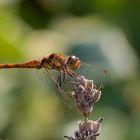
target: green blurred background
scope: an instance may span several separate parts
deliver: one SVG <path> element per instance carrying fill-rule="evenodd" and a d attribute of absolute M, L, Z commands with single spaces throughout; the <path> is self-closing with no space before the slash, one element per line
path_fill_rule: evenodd
<path fill-rule="evenodd" d="M 79 57 L 83 62 L 87 62 L 92 64 L 96 64 L 94 68 L 89 72 L 84 71 L 92 80 L 97 75 L 91 71 L 97 71 L 96 69 L 96 65 L 107 68 L 111 74 L 111 79 L 107 80 L 103 90 L 101 100 L 94 107 L 92 115 L 90 119 L 96 120 L 100 116 L 104 117 L 104 121 L 102 127 L 101 134 L 98 140 L 140 140 L 140 77 L 139 73 L 140 61 L 140 0 L 53 0 L 0 0 L 0 63 L 12 63 L 41 58 L 53 52 L 56 52 L 69 55 L 69 54 L 73 54 Z M 0 138 L 8 140 L 62 140 L 64 134 L 72 135 L 77 126 L 77 121 L 83 119 L 81 114 L 77 113 L 75 108 L 69 110 L 60 97 L 56 96 L 55 91 L 46 84 L 45 86 L 38 79 L 36 75 L 36 70 L 26 69 L 0 70 Z M 98 81 L 102 81 L 102 77 L 97 77 Z"/>

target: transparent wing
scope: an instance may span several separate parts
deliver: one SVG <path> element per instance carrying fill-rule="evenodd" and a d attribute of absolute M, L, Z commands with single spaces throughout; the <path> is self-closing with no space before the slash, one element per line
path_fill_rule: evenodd
<path fill-rule="evenodd" d="M 37 70 L 38 72 L 37 71 L 37 76 L 45 85 L 45 86 L 47 85 L 48 87 L 52 87 L 55 93 L 61 98 L 65 105 L 69 107 L 70 109 L 72 106 L 71 104 L 72 100 L 71 102 L 71 97 L 69 93 L 68 94 L 68 89 L 63 86 L 62 84 L 61 88 L 57 80 L 59 75 L 61 74 L 59 72 L 54 70 L 50 71 L 47 69 L 43 68 L 39 70 Z"/>
<path fill-rule="evenodd" d="M 99 64 L 94 64 L 94 65 L 92 64 L 82 63 L 81 67 L 77 70 L 77 73 L 81 74 L 79 75 L 84 75 L 87 79 L 92 80 L 94 81 L 95 85 L 99 86 L 101 85 L 105 86 L 106 85 L 110 82 L 111 76 L 111 74 L 108 68 L 106 67 L 108 66 L 103 66 Z"/>

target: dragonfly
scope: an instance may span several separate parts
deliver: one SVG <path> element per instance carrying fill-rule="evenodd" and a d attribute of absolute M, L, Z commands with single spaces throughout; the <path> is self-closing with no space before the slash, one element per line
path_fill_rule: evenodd
<path fill-rule="evenodd" d="M 80 67 L 81 63 L 80 59 L 77 57 L 73 55 L 67 56 L 65 56 L 61 54 L 56 53 L 52 53 L 47 56 L 46 56 L 39 60 L 35 59 L 37 60 L 32 60 L 28 62 L 12 64 L 0 64 L 0 69 L 18 68 L 30 68 L 39 69 L 43 69 L 43 68 L 48 71 L 49 70 L 54 70 L 59 71 L 60 74 L 59 75 L 57 79 L 57 82 L 61 88 L 62 80 L 65 83 L 69 83 L 68 78 L 67 80 L 67 76 L 68 76 L 72 77 L 76 75 L 76 73 L 74 71 Z"/>
<path fill-rule="evenodd" d="M 89 65 L 89 68 L 87 67 L 85 63 L 81 62 L 79 58 L 77 56 L 73 55 L 66 56 L 58 53 L 52 53 L 47 56 L 43 57 L 40 59 L 39 60 L 37 59 L 26 62 L 21 63 L 9 64 L 0 64 L 0 69 L 20 68 L 29 68 L 36 69 L 38 70 L 43 69 L 43 76 L 48 79 L 48 77 L 51 81 L 51 82 L 55 88 L 55 89 L 59 90 L 56 92 L 61 93 L 57 95 L 61 95 L 66 101 L 68 94 L 65 93 L 69 93 L 63 89 L 65 88 L 63 87 L 62 86 L 63 83 L 67 84 L 71 84 L 72 85 L 76 83 L 74 83 L 74 79 L 75 79 L 80 75 L 79 72 L 76 72 L 77 68 L 78 69 L 84 65 L 88 68 L 88 70 L 97 69 L 94 67 L 93 69 L 92 67 L 90 68 L 91 65 Z M 50 72 L 51 71 L 53 71 L 54 70 L 59 72 L 59 74 L 56 79 Z M 102 73 L 108 77 L 108 71 L 104 69 L 103 68 Z M 71 81 L 71 78 L 75 78 L 73 79 Z M 91 72 L 86 72 L 89 73 Z"/>

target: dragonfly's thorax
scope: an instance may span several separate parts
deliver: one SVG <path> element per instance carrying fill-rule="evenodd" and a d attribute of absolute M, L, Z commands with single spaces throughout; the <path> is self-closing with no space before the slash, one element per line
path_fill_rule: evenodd
<path fill-rule="evenodd" d="M 55 53 L 51 54 L 49 56 L 45 57 L 41 60 L 40 68 L 46 68 L 50 70 L 56 69 L 54 70 L 61 71 L 66 70 L 67 72 L 71 70 L 73 71 L 79 67 L 80 67 L 81 62 L 80 62 L 79 58 L 78 58 L 75 56 L 71 56 L 65 57 L 60 54 L 56 54 Z"/>
<path fill-rule="evenodd" d="M 56 54 L 52 54 L 47 57 L 44 57 L 41 62 L 41 67 L 46 68 L 50 70 L 54 69 L 60 71 L 60 70 L 63 66 L 64 60 Z"/>

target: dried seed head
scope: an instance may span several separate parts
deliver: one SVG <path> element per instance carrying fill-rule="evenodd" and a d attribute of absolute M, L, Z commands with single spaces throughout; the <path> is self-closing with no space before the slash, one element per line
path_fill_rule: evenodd
<path fill-rule="evenodd" d="M 89 120 L 83 121 L 82 120 L 79 124 L 79 130 L 75 131 L 75 138 L 67 136 L 64 137 L 67 138 L 69 140 L 96 140 L 97 136 L 99 136 L 100 133 L 101 123 L 103 119 L 104 118 L 100 118 L 96 121 Z"/>
<path fill-rule="evenodd" d="M 82 113 L 86 116 L 89 116 L 90 112 L 91 114 L 93 104 L 97 102 L 100 98 L 101 94 L 101 91 L 97 90 L 95 84 L 94 86 L 93 80 L 89 80 L 80 75 L 77 78 L 76 84 L 74 86 L 73 95 L 78 111 Z"/>
<path fill-rule="evenodd" d="M 89 120 L 85 121 L 81 121 L 79 124 L 79 130 L 82 131 L 92 131 L 92 134 L 93 132 L 95 136 L 96 135 L 99 133 L 101 125 L 101 123 L 103 119 L 104 118 L 100 118 L 95 121 Z"/>
<path fill-rule="evenodd" d="M 76 78 L 76 80 L 77 84 L 75 85 L 81 85 L 85 87 L 87 86 L 87 84 L 86 80 L 87 80 L 84 76 L 80 75 Z"/>

